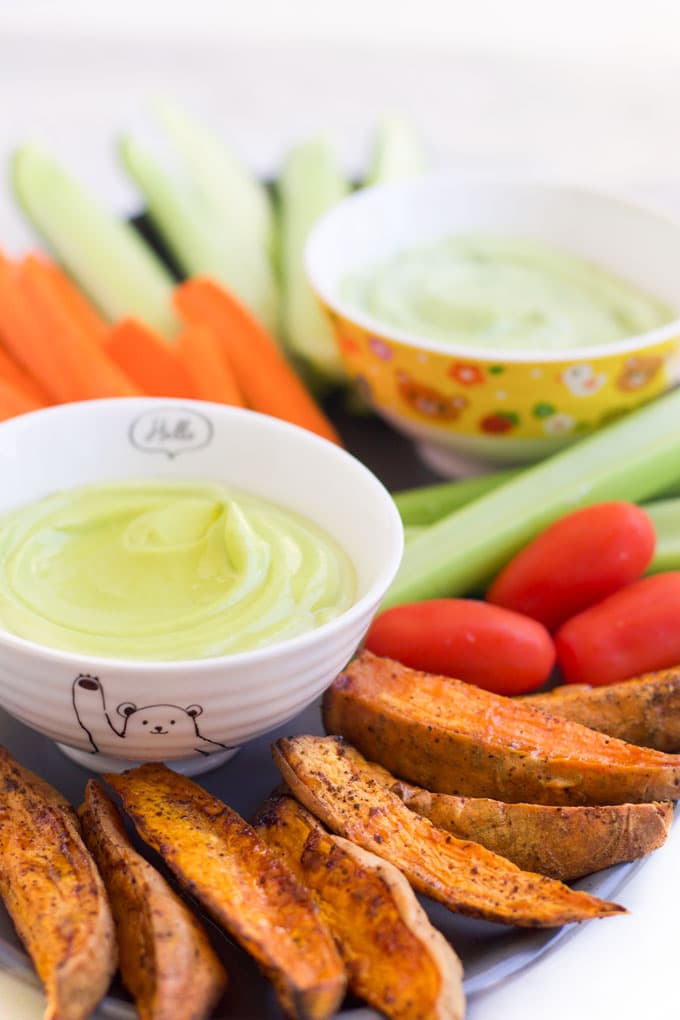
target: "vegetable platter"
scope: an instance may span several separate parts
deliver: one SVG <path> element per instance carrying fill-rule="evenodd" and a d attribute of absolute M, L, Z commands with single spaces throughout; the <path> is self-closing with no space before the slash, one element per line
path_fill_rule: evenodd
<path fill-rule="evenodd" d="M 579 933 L 576 925 L 537 931 L 508 928 L 497 924 L 461 917 L 432 902 L 425 901 L 430 918 L 455 947 L 464 965 L 466 994 L 469 1000 L 479 992 L 494 987 L 563 941 Z M 276 785 L 279 777 L 271 757 L 270 744 L 281 735 L 324 733 L 318 704 L 279 730 L 246 745 L 228 765 L 200 779 L 203 787 L 235 808 L 244 817 L 249 818 Z M 392 489 L 402 489 L 413 483 L 435 483 L 435 479 L 421 463 L 410 444 L 396 435 L 377 419 L 349 417 L 338 400 L 330 402 L 329 413 L 351 449 L 376 471 Z M 227 994 L 214 1016 L 220 1020 L 279 1020 L 283 1016 L 269 985 L 263 981 L 250 957 L 211 926 L 210 935 L 231 977 Z M 88 774 L 66 759 L 48 739 L 36 735 L 0 711 L 0 741 L 23 765 L 48 778 L 74 805 L 81 802 Z M 621 892 L 643 862 L 621 864 L 576 882 L 574 887 L 606 899 L 624 898 Z M 12 972 L 20 981 L 38 984 L 29 961 L 19 944 L 5 910 L 0 911 L 0 960 L 2 967 Z M 122 987 L 116 985 L 97 1011 L 96 1017 L 126 1020 L 135 1016 L 129 998 Z M 377 1018 L 378 1014 L 349 999 L 342 1016 L 354 1020 Z"/>

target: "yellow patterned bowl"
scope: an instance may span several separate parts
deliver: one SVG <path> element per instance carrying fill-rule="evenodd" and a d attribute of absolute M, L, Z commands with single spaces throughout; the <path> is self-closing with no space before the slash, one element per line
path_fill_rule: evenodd
<path fill-rule="evenodd" d="M 650 332 L 605 345 L 548 351 L 475 349 L 402 332 L 352 308 L 339 296 L 343 279 L 406 250 L 461 233 L 480 232 L 541 239 L 605 267 L 680 310 L 680 225 L 615 197 L 562 186 L 478 177 L 449 172 L 361 190 L 340 203 L 316 226 L 307 244 L 306 261 L 309 279 L 329 317 L 349 377 L 382 417 L 417 442 L 425 459 L 444 474 L 466 473 L 491 465 L 533 462 L 672 387 L 680 378 L 680 318 Z"/>

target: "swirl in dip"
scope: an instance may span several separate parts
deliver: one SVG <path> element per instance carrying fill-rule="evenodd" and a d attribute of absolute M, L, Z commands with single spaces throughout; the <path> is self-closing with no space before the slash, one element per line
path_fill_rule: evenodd
<path fill-rule="evenodd" d="M 259 498 L 214 484 L 154 481 L 107 482 L 60 492 L 6 513 L 0 520 L 0 625 L 10 632 L 46 646 L 107 657 L 144 660 L 183 660 L 217 656 L 260 648 L 312 630 L 345 611 L 355 599 L 355 578 L 351 561 L 338 544 L 309 520 Z"/>
<path fill-rule="evenodd" d="M 479 234 L 448 237 L 428 246 L 405 250 L 387 261 L 348 276 L 340 285 L 343 299 L 373 319 L 410 334 L 469 347 L 536 350 L 563 349 L 605 344 L 644 333 L 675 319 L 675 311 L 659 299 L 600 266 L 538 240 Z"/>

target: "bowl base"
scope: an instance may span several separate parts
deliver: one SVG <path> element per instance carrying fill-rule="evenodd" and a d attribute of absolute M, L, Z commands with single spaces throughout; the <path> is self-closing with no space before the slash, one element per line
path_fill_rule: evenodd
<path fill-rule="evenodd" d="M 143 762 L 118 758 L 75 749 L 57 742 L 57 746 L 64 755 L 85 769 L 99 773 L 119 773 L 144 763 Z M 236 747 L 218 753 L 170 761 L 165 763 L 168 767 L 177 772 L 190 777 L 203 774 L 213 770 L 230 760 L 237 754 L 240 748 Z"/>
<path fill-rule="evenodd" d="M 440 444 L 434 443 L 423 442 L 415 444 L 418 454 L 425 464 L 435 472 L 443 477 L 452 479 L 474 477 L 490 473 L 498 469 L 498 465 L 472 457 L 466 457 Z"/>

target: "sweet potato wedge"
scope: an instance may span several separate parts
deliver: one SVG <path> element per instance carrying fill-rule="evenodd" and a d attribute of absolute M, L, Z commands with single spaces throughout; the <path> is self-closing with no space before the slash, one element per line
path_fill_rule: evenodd
<path fill-rule="evenodd" d="M 162 856 L 181 884 L 251 954 L 272 983 L 285 1013 L 303 1020 L 321 1020 L 333 1014 L 343 998 L 346 981 L 344 967 L 332 939 L 313 902 L 278 855 L 273 852 L 238 814 L 188 779 L 159 764 L 147 764 L 120 775 L 106 775 L 106 779 L 119 795 L 140 836 Z"/>
<path fill-rule="evenodd" d="M 338 677 L 324 695 L 323 718 L 328 733 L 343 735 L 370 759 L 378 762 L 398 777 L 436 792 L 551 805 L 628 803 L 672 800 L 680 797 L 680 757 L 634 746 L 506 697 L 496 695 L 454 679 L 419 672 L 365 651 Z"/>
<path fill-rule="evenodd" d="M 113 922 L 104 886 L 93 859 L 82 841 L 72 809 L 57 792 L 15 762 L 3 747 L 0 751 L 0 894 L 45 987 L 47 998 L 45 1020 L 83 1020 L 90 1015 L 107 990 L 117 964 L 117 954 Z"/>
<path fill-rule="evenodd" d="M 408 809 L 397 795 L 378 782 L 358 752 L 340 739 L 306 736 L 279 740 L 272 750 L 279 770 L 296 797 L 334 832 L 375 853 L 399 868 L 416 890 L 444 904 L 453 911 L 488 920 L 528 927 L 553 927 L 572 922 L 624 912 L 624 908 L 571 889 L 551 879 L 518 869 L 515 865 L 474 842 L 459 840 Z"/>
<path fill-rule="evenodd" d="M 264 841 L 282 856 L 298 879 L 310 891 L 334 937 L 346 965 L 350 990 L 391 1020 L 461 1020 L 465 1012 L 461 964 L 452 947 L 430 923 L 404 876 L 394 866 L 343 838 L 331 834 L 284 788 L 271 795 L 255 816 L 254 827 Z"/>
<path fill-rule="evenodd" d="M 207 1020 L 226 986 L 226 975 L 201 925 L 153 866 L 137 853 L 126 834 L 120 813 L 98 782 L 91 780 L 87 783 L 84 802 L 79 812 L 84 839 L 97 864 L 108 893 L 117 932 L 122 980 L 133 997 L 140 1020 Z"/>
<path fill-rule="evenodd" d="M 620 863 L 639 859 L 664 844 L 674 818 L 671 802 L 627 804 L 608 806 L 553 806 L 519 803 L 510 804 L 486 798 L 470 798 L 434 793 L 401 782 L 393 783 L 391 787 L 409 808 L 458 838 L 472 840 L 515 863 L 518 867 L 567 882 Z"/>
<path fill-rule="evenodd" d="M 680 752 L 680 669 L 645 674 L 640 677 L 600 687 L 591 687 L 587 685 L 562 685 L 547 693 L 525 696 L 518 699 L 524 703 L 636 745 L 652 748 L 669 753 Z"/>

